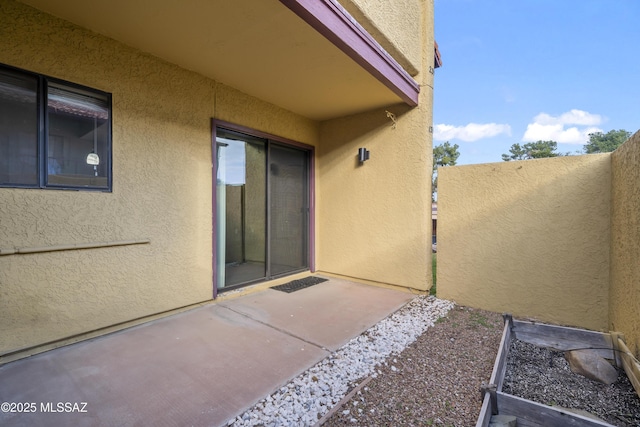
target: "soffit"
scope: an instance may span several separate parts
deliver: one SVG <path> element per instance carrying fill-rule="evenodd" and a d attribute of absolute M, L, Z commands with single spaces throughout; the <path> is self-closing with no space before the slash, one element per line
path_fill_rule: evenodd
<path fill-rule="evenodd" d="M 362 66 L 278 0 L 113 0 L 106 2 L 95 2 L 83 0 L 21 0 L 33 7 L 208 77 L 253 96 L 309 118 L 317 120 L 329 119 L 406 101 L 379 78 Z"/>

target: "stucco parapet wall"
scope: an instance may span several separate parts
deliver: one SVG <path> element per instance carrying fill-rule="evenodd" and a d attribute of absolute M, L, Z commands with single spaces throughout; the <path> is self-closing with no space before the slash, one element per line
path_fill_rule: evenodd
<path fill-rule="evenodd" d="M 410 106 L 414 107 L 418 105 L 420 86 L 412 77 L 336 0 L 279 0 L 334 44 L 391 90 Z"/>
<path fill-rule="evenodd" d="M 438 228 L 438 296 L 463 304 L 498 312 L 510 312 L 519 317 L 533 318 L 547 322 L 596 330 L 608 330 L 608 304 L 610 220 L 611 157 L 608 153 L 444 168 L 439 171 Z"/>
<path fill-rule="evenodd" d="M 421 20 L 415 18 L 420 16 L 423 1 L 413 0 L 389 0 L 385 1 L 371 0 L 342 0 L 341 2 L 345 9 L 379 42 L 381 46 L 395 58 L 408 73 L 414 76 L 419 73 L 421 61 L 421 42 L 414 34 L 421 34 Z M 430 7 L 433 8 L 432 1 L 428 1 Z"/>

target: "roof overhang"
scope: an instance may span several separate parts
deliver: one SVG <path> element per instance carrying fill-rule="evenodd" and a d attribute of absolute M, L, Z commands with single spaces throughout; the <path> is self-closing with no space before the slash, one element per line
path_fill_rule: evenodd
<path fill-rule="evenodd" d="M 399 103 L 417 106 L 420 86 L 335 0 L 212 0 L 207 1 L 185 0 L 112 0 L 108 2 L 89 2 L 85 0 L 21 0 L 33 7 L 215 80 L 263 100 L 311 119 L 325 120 Z"/>

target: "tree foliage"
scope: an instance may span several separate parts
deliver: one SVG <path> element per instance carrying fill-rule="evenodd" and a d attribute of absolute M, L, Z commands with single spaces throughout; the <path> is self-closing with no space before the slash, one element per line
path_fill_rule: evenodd
<path fill-rule="evenodd" d="M 553 141 L 541 141 L 530 142 L 523 145 L 517 144 L 513 144 L 510 149 L 508 154 L 502 154 L 502 161 L 521 160 L 554 157 L 560 156 L 562 154 L 557 152 L 557 142 Z"/>
<path fill-rule="evenodd" d="M 437 168 L 445 166 L 454 166 L 456 163 L 460 155 L 458 144 L 451 145 L 448 141 L 433 148 L 433 158 L 432 181 L 432 201 L 435 201 L 435 195 L 437 192 Z"/>
<path fill-rule="evenodd" d="M 615 150 L 631 136 L 630 132 L 620 129 L 622 130 L 611 130 L 605 134 L 601 132 L 593 133 L 589 134 L 589 142 L 584 147 L 584 152 L 588 154 L 597 153 L 602 153 L 611 152 Z"/>

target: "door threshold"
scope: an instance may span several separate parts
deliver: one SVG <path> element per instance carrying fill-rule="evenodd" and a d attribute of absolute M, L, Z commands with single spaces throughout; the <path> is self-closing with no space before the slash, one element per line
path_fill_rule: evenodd
<path fill-rule="evenodd" d="M 312 275 L 313 273 L 309 270 L 306 270 L 269 280 L 267 280 L 255 283 L 227 289 L 218 289 L 215 301 L 223 301 L 250 294 L 265 290 L 276 286 L 284 284 L 293 280 L 303 279 Z"/>

